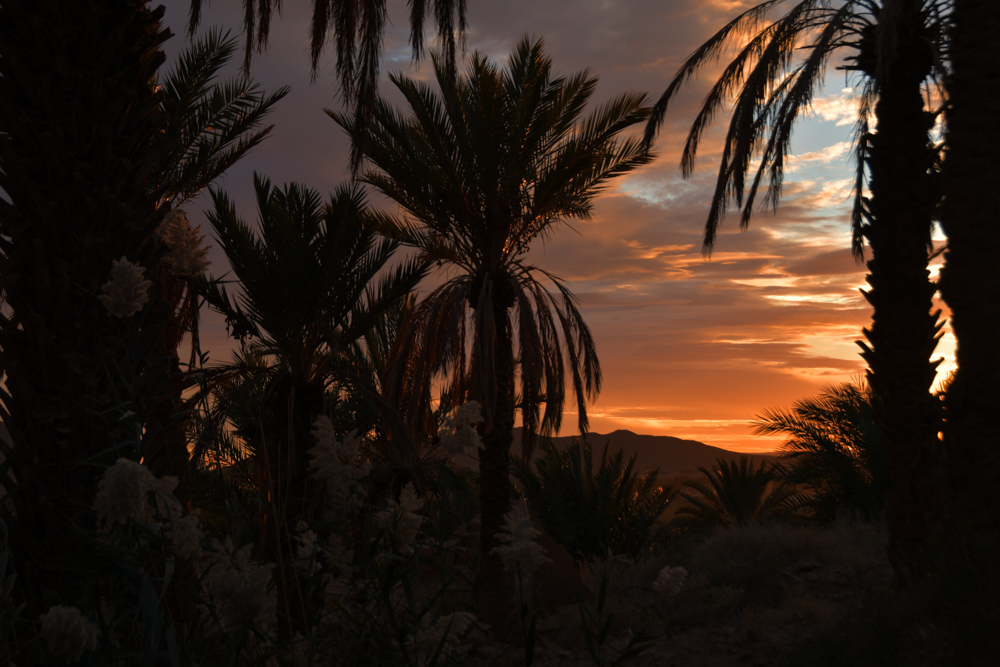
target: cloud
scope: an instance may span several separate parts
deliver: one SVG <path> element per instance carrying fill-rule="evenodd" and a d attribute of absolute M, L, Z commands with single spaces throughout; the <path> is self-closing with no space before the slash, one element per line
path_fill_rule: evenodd
<path fill-rule="evenodd" d="M 857 121 L 860 101 L 852 88 L 843 88 L 839 93 L 821 98 L 814 99 L 811 106 L 811 113 L 826 122 L 834 122 L 836 126 L 852 125 Z"/>

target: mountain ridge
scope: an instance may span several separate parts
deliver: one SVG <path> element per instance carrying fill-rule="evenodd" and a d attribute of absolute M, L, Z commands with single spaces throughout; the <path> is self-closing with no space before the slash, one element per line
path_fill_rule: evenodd
<path fill-rule="evenodd" d="M 717 459 L 737 459 L 741 456 L 752 456 L 755 460 L 776 458 L 777 452 L 743 453 L 708 445 L 699 441 L 663 435 L 643 435 L 624 429 L 619 429 L 607 434 L 588 432 L 584 437 L 593 449 L 596 457 L 600 456 L 606 443 L 611 454 L 621 448 L 627 457 L 637 454 L 636 467 L 644 473 L 659 467 L 660 476 L 696 474 L 701 467 L 714 468 Z M 567 449 L 574 441 L 580 439 L 579 435 L 553 437 L 542 437 L 540 441 L 551 440 L 561 450 Z M 519 452 L 520 428 L 516 428 L 512 449 L 513 454 Z M 536 447 L 534 458 L 538 456 L 542 448 Z"/>

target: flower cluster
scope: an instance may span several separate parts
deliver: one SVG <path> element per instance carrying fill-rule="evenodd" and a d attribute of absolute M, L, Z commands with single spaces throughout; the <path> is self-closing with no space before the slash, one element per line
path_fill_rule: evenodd
<path fill-rule="evenodd" d="M 193 276 L 204 272 L 209 264 L 207 258 L 208 246 L 202 246 L 205 236 L 199 233 L 201 227 L 192 228 L 189 219 L 182 209 L 172 209 L 164 218 L 158 227 L 156 233 L 168 248 L 168 252 L 163 261 L 171 273 L 180 276 Z"/>
<path fill-rule="evenodd" d="M 44 614 L 39 617 L 42 638 L 51 656 L 68 664 L 79 660 L 85 651 L 96 649 L 98 637 L 98 628 L 75 607 L 61 606 L 53 606 Z"/>
<path fill-rule="evenodd" d="M 653 584 L 653 589 L 659 593 L 669 595 L 674 595 L 680 592 L 688 573 L 683 567 L 674 567 L 666 566 L 660 572 L 657 579 Z"/>
<path fill-rule="evenodd" d="M 272 576 L 273 564 L 261 564 L 250 556 L 251 544 L 235 550 L 231 540 L 228 536 L 222 545 L 216 540 L 212 540 L 212 549 L 203 552 L 197 564 L 202 576 L 202 586 L 209 604 L 203 609 L 207 615 L 210 609 L 224 633 L 252 623 L 258 630 L 266 631 L 273 627 L 276 621 L 276 590 L 268 589 Z"/>
<path fill-rule="evenodd" d="M 375 523 L 391 534 L 393 548 L 400 553 L 408 552 L 419 531 L 423 518 L 418 512 L 422 509 L 423 503 L 411 482 L 405 485 L 400 493 L 400 498 L 398 502 L 391 498 L 387 499 L 387 509 L 375 513 Z"/>
<path fill-rule="evenodd" d="M 439 433 L 442 446 L 452 455 L 462 454 L 469 450 L 476 451 L 483 446 L 476 425 L 484 422 L 479 402 L 469 401 L 456 409 L 453 417 L 446 418 Z"/>
<path fill-rule="evenodd" d="M 537 538 L 542 532 L 534 525 L 524 502 L 515 502 L 505 517 L 505 523 L 497 537 L 506 544 L 494 548 L 493 552 L 499 555 L 507 571 L 519 575 L 523 579 L 529 579 L 543 563 L 550 561 L 543 546 L 538 543 Z"/>
<path fill-rule="evenodd" d="M 332 423 L 328 417 L 322 416 L 317 419 L 311 432 L 318 442 L 307 452 L 311 459 L 309 466 L 313 478 L 323 482 L 328 500 L 324 518 L 329 521 L 340 521 L 362 506 L 363 493 L 359 483 L 371 470 L 371 464 L 361 458 L 361 442 L 354 432 L 342 441 L 336 439 Z"/>
<path fill-rule="evenodd" d="M 168 540 L 175 555 L 184 559 L 198 555 L 203 537 L 198 516 L 186 515 L 180 503 L 172 494 L 178 483 L 177 477 L 169 476 L 158 479 L 144 465 L 121 457 L 115 464 L 106 470 L 98 485 L 98 490 L 92 508 L 96 511 L 99 524 L 105 532 L 118 524 L 127 524 L 129 520 L 145 525 L 157 519 L 161 519 L 164 536 Z M 153 495 L 151 504 L 149 494 Z"/>
<path fill-rule="evenodd" d="M 154 506 L 149 503 L 149 492 L 155 493 L 155 510 L 160 511 L 168 511 L 175 508 L 166 506 L 164 496 L 176 502 L 171 495 L 178 482 L 177 478 L 168 476 L 158 480 L 148 468 L 139 463 L 120 457 L 105 473 L 99 483 L 93 509 L 97 512 L 99 523 L 106 529 L 116 524 L 124 524 L 130 519 L 141 524 L 150 523 L 154 518 Z M 179 514 L 179 503 L 176 508 Z"/>
<path fill-rule="evenodd" d="M 144 278 L 144 268 L 127 260 L 123 255 L 121 259 L 113 261 L 111 273 L 111 280 L 105 283 L 101 288 L 104 293 L 97 297 L 112 316 L 123 318 L 130 317 L 141 310 L 148 300 L 148 291 L 152 283 Z"/>
<path fill-rule="evenodd" d="M 164 535 L 170 542 L 174 554 L 181 559 L 187 559 L 197 556 L 201 550 L 201 543 L 204 537 L 201 530 L 199 518 L 193 514 L 183 515 L 179 512 L 170 514 L 169 520 L 164 523 Z"/>

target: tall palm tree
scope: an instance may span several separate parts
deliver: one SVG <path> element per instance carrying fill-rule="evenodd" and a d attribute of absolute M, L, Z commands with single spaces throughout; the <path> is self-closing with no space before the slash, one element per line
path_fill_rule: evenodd
<path fill-rule="evenodd" d="M 940 403 L 929 391 L 939 362 L 930 360 L 940 334 L 939 312 L 931 313 L 934 288 L 927 269 L 935 208 L 940 197 L 936 171 L 937 152 L 930 135 L 937 114 L 926 111 L 925 86 L 942 83 L 946 72 L 943 56 L 949 0 L 766 0 L 738 15 L 686 60 L 654 108 L 645 138 L 651 142 L 673 96 L 700 67 L 716 60 L 727 47 L 737 51 L 708 95 L 690 131 L 681 162 L 685 175 L 690 175 L 701 136 L 716 113 L 732 98 L 734 105 L 705 234 L 705 253 L 711 252 L 721 220 L 730 202 L 742 207 L 741 228 L 747 227 L 763 180 L 769 181 L 763 204 L 777 207 L 794 123 L 810 104 L 832 57 L 842 58 L 843 68 L 856 73 L 861 98 L 855 136 L 856 179 L 852 225 L 854 254 L 860 259 L 865 241 L 871 249 L 866 297 L 873 307 L 873 325 L 863 331 L 868 343 L 860 342 L 872 386 L 883 399 L 879 417 L 887 432 L 893 483 L 892 525 L 889 552 L 898 576 L 906 577 L 927 544 L 939 503 L 932 490 L 940 487 L 934 475 L 940 455 L 937 435 L 941 425 Z M 765 19 L 772 8 L 788 6 L 786 14 L 770 24 Z M 761 162 L 747 190 L 751 165 L 757 157 Z"/>
<path fill-rule="evenodd" d="M 551 234 L 562 221 L 591 216 L 593 197 L 607 181 L 651 160 L 637 138 L 619 138 L 619 133 L 648 116 L 644 94 L 623 93 L 584 118 L 583 110 L 595 87 L 597 78 L 585 71 L 569 77 L 556 76 L 540 41 L 521 40 L 502 70 L 477 52 L 471 59 L 468 75 L 450 86 L 445 64 L 434 61 L 440 95 L 421 83 L 396 74 L 390 78 L 407 103 L 409 113 L 403 115 L 382 98 L 375 104 L 362 179 L 398 203 L 406 216 L 395 224 L 401 240 L 420 250 L 420 257 L 451 272 L 450 277 L 417 305 L 398 339 L 385 391 L 398 397 L 408 381 L 425 387 L 435 375 L 451 373 L 455 400 L 474 399 L 484 407 L 484 449 L 480 456 L 482 531 L 482 580 L 493 584 L 501 580 L 496 534 L 509 507 L 509 456 L 515 417 L 515 385 L 520 385 L 524 451 L 530 453 L 537 432 L 558 431 L 568 388 L 563 377 L 569 374 L 579 411 L 579 428 L 586 432 L 586 401 L 600 391 L 601 375 L 594 342 L 569 290 L 558 278 L 525 262 L 532 242 Z M 351 116 L 326 111 L 354 137 L 359 130 Z M 423 392 L 410 392 L 412 401 L 426 401 Z M 555 286 L 555 295 L 539 281 L 546 278 Z"/>
<path fill-rule="evenodd" d="M 1000 126 L 994 121 L 1000 113 L 1000 45 L 996 38 L 1000 25 L 1000 3 L 954 0 L 954 22 L 950 55 L 954 69 L 948 83 L 949 103 L 946 113 L 947 154 L 943 169 L 945 199 L 942 209 L 942 224 L 948 237 L 946 263 L 941 275 L 941 292 L 952 311 L 952 325 L 958 344 L 956 354 L 958 368 L 945 397 L 946 415 L 944 434 L 950 465 L 951 489 L 962 505 L 956 515 L 996 530 L 1000 523 L 1000 449 L 996 445 L 996 407 L 1000 398 L 997 380 L 1000 375 L 1000 351 L 996 344 L 996 333 L 1000 328 L 1000 277 L 995 264 L 1000 252 L 1000 225 L 996 186 L 998 175 L 997 155 L 1000 148 Z"/>
<path fill-rule="evenodd" d="M 114 261 L 123 256 L 146 267 L 155 266 L 163 252 L 152 236 L 165 211 L 156 208 L 161 192 L 149 182 L 150 170 L 158 158 L 165 113 L 150 82 L 164 59 L 160 47 L 170 34 L 159 25 L 163 10 L 149 11 L 144 0 L 86 3 L 63 0 L 14 0 L 0 5 L 0 191 L 0 297 L 0 371 L 4 375 L 0 415 L 10 432 L 14 447 L 3 447 L 9 468 L 3 482 L 17 515 L 3 510 L 32 619 L 41 613 L 45 589 L 57 591 L 59 599 L 88 601 L 85 583 L 78 570 L 91 547 L 76 528 L 92 525 L 90 509 L 100 474 L 121 455 L 136 446 L 135 419 L 125 418 L 127 406 L 155 379 L 155 369 L 144 367 L 137 350 L 157 340 L 158 328 L 138 325 L 137 318 L 113 318 L 97 297 L 110 275 Z"/>
<path fill-rule="evenodd" d="M 805 504 L 811 509 L 815 519 L 827 523 L 842 515 L 848 514 L 871 520 L 878 516 L 885 507 L 889 489 L 889 470 L 884 441 L 884 432 L 875 417 L 878 399 L 869 385 L 863 381 L 824 387 L 820 396 L 796 402 L 791 410 L 766 410 L 756 421 L 755 435 L 783 434 L 789 438 L 782 446 L 783 454 L 775 472 L 779 478 L 792 485 L 807 485 L 811 493 Z"/>
<path fill-rule="evenodd" d="M 233 202 L 221 191 L 211 190 L 215 210 L 207 215 L 241 288 L 236 294 L 214 281 L 203 285 L 209 305 L 224 315 L 231 334 L 254 351 L 254 363 L 216 370 L 214 381 L 221 381 L 234 374 L 243 376 L 244 388 L 263 387 L 261 451 L 256 452 L 261 468 L 261 478 L 273 505 L 262 541 L 272 553 L 288 544 L 286 518 L 299 516 L 303 505 L 311 427 L 340 386 L 351 385 L 376 404 L 384 404 L 376 390 L 354 372 L 353 357 L 364 353 L 360 348 L 366 336 L 385 314 L 400 307 L 425 272 L 425 264 L 415 259 L 402 262 L 391 270 L 384 270 L 400 242 L 380 236 L 360 188 L 341 185 L 324 207 L 317 192 L 293 184 L 282 188 L 273 187 L 266 178 L 254 176 L 260 237 L 237 214 Z M 399 464 L 415 466 L 415 456 L 400 425 L 393 434 Z"/>

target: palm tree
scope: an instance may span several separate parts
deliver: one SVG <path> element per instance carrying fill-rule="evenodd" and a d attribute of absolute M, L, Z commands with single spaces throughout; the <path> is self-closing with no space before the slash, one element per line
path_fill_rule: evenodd
<path fill-rule="evenodd" d="M 1000 129 L 995 121 L 1000 105 L 996 92 L 1000 71 L 1000 45 L 995 38 L 1000 27 L 1000 4 L 956 0 L 950 53 L 954 70 L 948 84 L 949 104 L 946 113 L 947 156 L 943 170 L 945 198 L 941 218 L 948 240 L 945 266 L 940 277 L 941 292 L 952 311 L 952 325 L 958 344 L 956 355 L 958 367 L 945 398 L 946 419 L 944 434 L 950 465 L 951 490 L 960 505 L 954 517 L 973 524 L 974 531 L 983 526 L 1000 527 L 1000 450 L 996 445 L 996 408 L 999 398 L 997 380 L 1000 375 L 1000 351 L 996 348 L 996 331 L 1000 330 L 1000 275 L 996 268 L 996 258 L 1000 252 L 1000 229 L 995 191 L 998 175 L 997 152 L 1000 148 Z"/>
<path fill-rule="evenodd" d="M 239 375 L 245 388 L 264 387 L 260 418 L 263 425 L 256 458 L 261 465 L 261 480 L 273 504 L 268 529 L 260 537 L 271 553 L 287 545 L 286 518 L 299 516 L 307 499 L 304 490 L 312 425 L 330 400 L 336 400 L 341 387 L 351 386 L 375 404 L 385 406 L 376 389 L 355 373 L 352 358 L 361 355 L 364 338 L 385 314 L 400 307 L 426 270 L 419 260 L 403 261 L 391 270 L 382 271 L 400 244 L 379 235 L 360 188 L 339 186 L 325 207 L 315 191 L 294 184 L 273 189 L 268 179 L 254 175 L 260 237 L 237 214 L 233 202 L 221 191 L 211 190 L 215 210 L 207 214 L 241 288 L 237 295 L 213 281 L 203 285 L 208 304 L 225 316 L 230 333 L 252 352 L 252 363 L 216 370 L 214 383 Z M 393 432 L 398 464 L 414 467 L 416 458 L 401 425 Z"/>
<path fill-rule="evenodd" d="M 768 410 L 758 417 L 754 435 L 784 434 L 789 438 L 782 446 L 783 453 L 780 464 L 775 470 L 776 475 L 788 484 L 808 486 L 812 494 L 805 503 L 811 510 L 815 519 L 827 523 L 846 513 L 868 520 L 878 517 L 886 505 L 889 488 L 889 471 L 885 445 L 885 434 L 875 417 L 878 400 L 873 390 L 863 379 L 857 382 L 824 387 L 820 396 L 796 402 L 790 411 Z"/>
<path fill-rule="evenodd" d="M 609 553 L 639 556 L 659 540 L 664 532 L 660 520 L 673 494 L 673 487 L 657 485 L 658 469 L 641 475 L 635 471 L 637 455 L 633 454 L 626 462 L 621 448 L 610 456 L 606 444 L 596 467 L 590 443 L 575 441 L 564 453 L 549 440 L 543 443 L 543 456 L 534 463 L 534 471 L 530 460 L 514 457 L 514 475 L 523 491 L 532 517 L 556 541 L 563 545 L 577 559 L 605 556 Z"/>
<path fill-rule="evenodd" d="M 484 448 L 480 457 L 482 528 L 482 580 L 493 584 L 501 579 L 496 536 L 509 505 L 509 456 L 515 417 L 515 385 L 520 385 L 524 452 L 529 455 L 538 430 L 548 434 L 559 429 L 567 391 L 564 375 L 569 374 L 579 410 L 579 428 L 586 432 L 586 400 L 599 392 L 601 375 L 594 342 L 569 290 L 558 278 L 525 262 L 532 241 L 551 234 L 562 221 L 591 216 L 593 195 L 609 180 L 651 160 L 638 139 L 619 139 L 619 133 L 648 116 L 645 95 L 629 93 L 618 96 L 583 119 L 582 112 L 595 87 L 597 78 L 585 72 L 568 77 L 555 77 L 541 41 L 520 40 L 503 71 L 480 54 L 472 56 L 468 75 L 449 87 L 447 69 L 440 60 L 434 61 L 440 96 L 423 84 L 397 74 L 390 77 L 410 108 L 404 116 L 382 98 L 375 104 L 365 156 L 370 166 L 361 178 L 398 203 L 406 216 L 395 224 L 401 240 L 419 250 L 421 257 L 453 272 L 449 278 L 418 304 L 398 338 L 385 391 L 398 399 L 407 382 L 426 387 L 435 375 L 451 373 L 455 400 L 474 399 L 484 407 Z M 327 111 L 354 138 L 359 130 L 350 116 Z M 412 402 L 426 401 L 424 392 L 410 392 Z M 547 277 L 557 290 L 553 295 L 539 280 Z M 427 413 L 425 405 L 409 414 Z"/>
<path fill-rule="evenodd" d="M 741 13 L 687 59 L 654 108 L 645 138 L 651 142 L 673 96 L 700 67 L 717 59 L 725 48 L 736 47 L 736 55 L 709 93 L 690 131 L 681 164 L 685 175 L 691 174 L 701 135 L 721 106 L 731 99 L 735 101 L 715 191 L 706 226 L 705 252 L 711 252 L 722 216 L 731 202 L 742 208 L 741 227 L 747 227 L 763 180 L 769 181 L 763 204 L 777 207 L 793 126 L 819 89 L 829 60 L 837 55 L 859 77 L 860 101 L 855 137 L 856 177 L 852 226 L 854 255 L 861 259 L 864 241 L 871 249 L 866 297 L 873 307 L 873 325 L 864 331 L 867 343 L 859 342 L 872 386 L 882 398 L 879 418 L 885 428 L 893 475 L 893 504 L 889 552 L 898 576 L 905 577 L 926 546 L 937 515 L 935 469 L 940 455 L 937 435 L 941 425 L 940 404 L 930 391 L 939 361 L 930 361 L 939 336 L 938 312 L 931 313 L 934 286 L 927 270 L 932 222 L 940 193 L 935 171 L 938 151 L 930 137 L 936 114 L 925 111 L 924 87 L 942 82 L 946 73 L 943 56 L 949 0 L 767 0 Z M 772 23 L 765 23 L 766 14 L 779 5 L 790 5 L 786 14 Z M 755 157 L 761 162 L 747 191 L 747 179 Z"/>
<path fill-rule="evenodd" d="M 679 496 L 685 499 L 688 504 L 678 509 L 673 523 L 681 528 L 700 529 L 718 526 L 745 525 L 764 522 L 793 515 L 798 506 L 798 499 L 792 488 L 777 480 L 772 466 L 764 460 L 754 467 L 752 457 L 741 456 L 739 462 L 717 459 L 717 469 L 698 468 L 709 484 L 695 480 L 688 480 L 682 485 L 695 493 L 680 491 Z"/>
<path fill-rule="evenodd" d="M 0 240 L 0 371 L 4 375 L 0 413 L 14 444 L 3 451 L 9 467 L 2 481 L 16 512 L 3 510 L 28 604 L 27 617 L 38 618 L 45 589 L 58 591 L 57 598 L 92 603 L 78 569 L 91 548 L 79 529 L 92 525 L 90 506 L 103 469 L 137 445 L 133 419 L 121 419 L 156 378 L 156 369 L 146 368 L 133 352 L 158 337 L 157 327 L 141 327 L 134 318 L 111 317 L 98 297 L 115 261 L 123 256 L 146 267 L 155 266 L 163 252 L 152 236 L 165 211 L 156 207 L 162 193 L 149 182 L 150 167 L 156 162 L 166 115 L 150 83 L 164 58 L 159 46 L 170 36 L 160 25 L 162 10 L 150 11 L 143 0 L 88 4 L 63 0 L 14 0 L 0 5 L 0 166 Z"/>
<path fill-rule="evenodd" d="M 162 149 L 150 179 L 162 194 L 160 204 L 176 210 L 206 187 L 268 136 L 273 126 L 263 126 L 263 122 L 276 103 L 290 90 L 285 86 L 267 95 L 251 78 L 239 77 L 220 83 L 214 83 L 218 73 L 231 59 L 237 48 L 237 40 L 214 28 L 182 52 L 176 64 L 162 79 L 156 81 L 166 115 Z M 193 385 L 196 373 L 182 371 L 178 350 L 184 337 L 190 333 L 192 341 L 188 370 L 193 371 L 198 351 L 198 297 L 190 275 L 173 270 L 169 262 L 161 262 L 156 268 L 155 276 L 162 287 L 154 311 L 168 313 L 156 355 L 166 367 L 167 380 L 149 408 L 142 453 L 146 464 L 158 475 L 171 474 L 183 480 L 188 469 L 187 423 L 182 394 Z"/>

